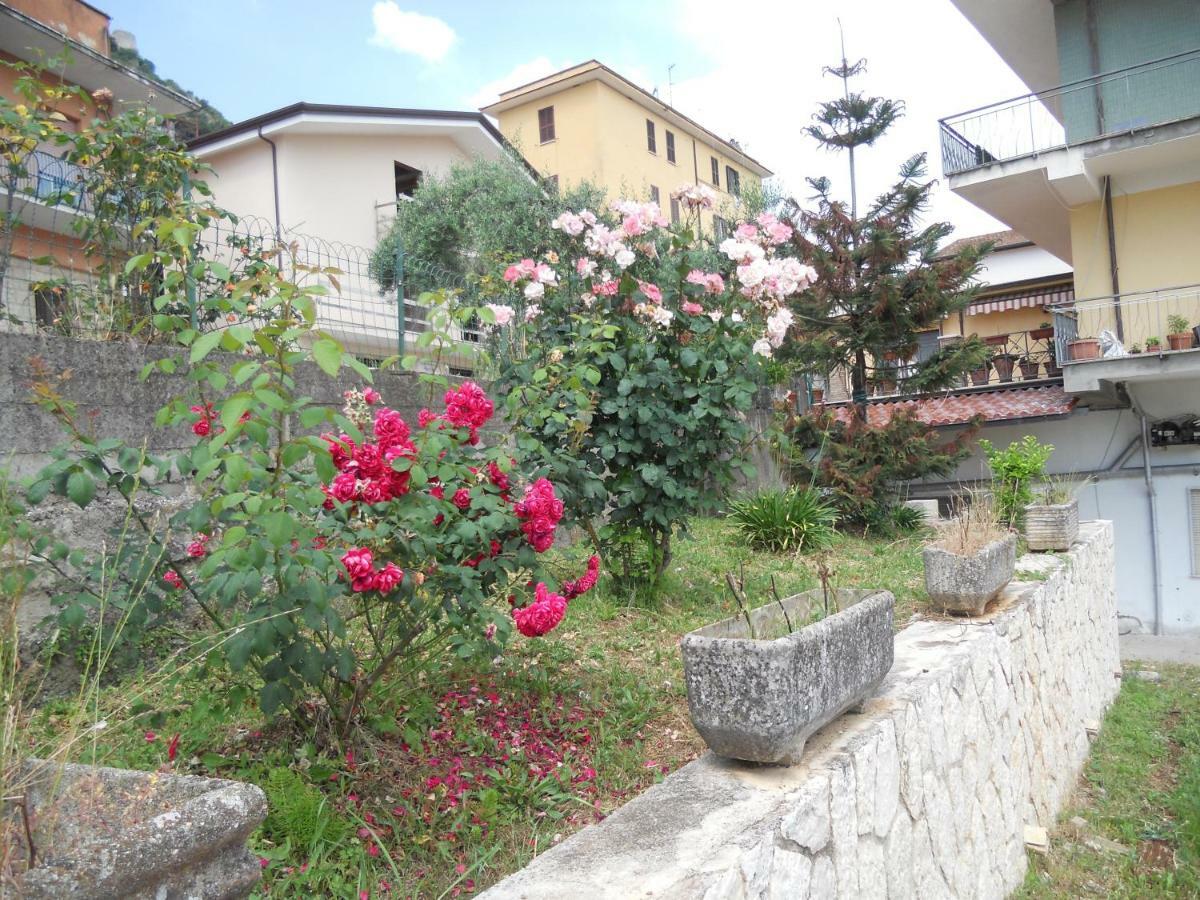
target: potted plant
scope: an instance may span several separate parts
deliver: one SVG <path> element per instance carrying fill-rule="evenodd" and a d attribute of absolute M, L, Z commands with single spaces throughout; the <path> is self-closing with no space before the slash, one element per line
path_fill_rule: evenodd
<path fill-rule="evenodd" d="M 794 764 L 800 760 L 807 739 L 816 731 L 872 694 L 892 666 L 894 596 L 888 591 L 830 589 L 824 567 L 821 588 L 804 593 L 749 610 L 731 576 L 726 577 L 742 613 L 684 635 L 681 646 L 690 714 L 694 725 L 714 754 L 755 763 Z"/>
<path fill-rule="evenodd" d="M 1136 343 L 1129 348 L 1129 353 L 1132 355 L 1139 355 L 1143 353 L 1142 347 Z"/>
<path fill-rule="evenodd" d="M 1097 338 L 1079 338 L 1069 342 L 1068 347 L 1068 355 L 1071 360 L 1081 360 L 1098 359 L 1100 356 L 1099 341 Z"/>
<path fill-rule="evenodd" d="M 1170 315 L 1167 319 L 1169 331 L 1167 337 L 1168 345 L 1172 351 L 1191 349 L 1193 345 L 1193 337 L 1188 320 L 1184 317 L 1179 315 Z"/>
<path fill-rule="evenodd" d="M 1069 549 L 1077 537 L 1079 528 L 1078 503 L 1077 494 L 1088 482 L 1064 478 L 1050 478 L 1034 492 L 1034 502 L 1024 507 L 1023 535 L 1029 549 L 1037 551 L 1064 551 Z"/>
<path fill-rule="evenodd" d="M 1014 365 L 1018 358 L 1015 354 L 1005 352 L 997 354 L 992 357 L 992 361 L 998 376 L 1000 382 L 1011 382 L 1012 378 Z"/>
<path fill-rule="evenodd" d="M 1032 329 L 1029 333 L 1030 338 L 1037 340 L 1047 340 L 1053 338 L 1054 330 L 1051 321 L 1042 321 L 1036 329 Z"/>
<path fill-rule="evenodd" d="M 959 514 L 923 550 L 926 587 L 933 609 L 942 613 L 981 615 L 988 604 L 1013 577 L 1016 560 L 1016 534 L 1000 528 L 990 500 L 981 497 L 968 504 L 960 504 Z"/>
<path fill-rule="evenodd" d="M 1162 349 L 1162 340 L 1158 337 L 1149 337 L 1146 341 L 1146 353 L 1161 353 Z"/>
<path fill-rule="evenodd" d="M 1046 374 L 1048 378 L 1057 378 L 1062 376 L 1062 369 L 1057 360 L 1057 349 L 1055 341 L 1050 341 L 1048 344 L 1046 367 Z"/>
<path fill-rule="evenodd" d="M 1033 380 L 1038 378 L 1040 373 L 1040 362 L 1027 355 L 1020 358 L 1019 364 L 1023 380 Z"/>
<path fill-rule="evenodd" d="M 970 374 L 972 384 L 976 386 L 982 386 L 988 383 L 990 377 L 992 353 L 989 351 L 981 366 L 971 371 Z"/>
<path fill-rule="evenodd" d="M 984 338 L 984 343 L 989 346 L 996 347 L 1003 347 L 1007 345 L 1009 338 L 1009 334 L 1007 333 L 989 336 Z"/>
<path fill-rule="evenodd" d="M 264 792 L 254 785 L 216 779 L 31 760 L 25 761 L 21 775 L 24 790 L 18 810 L 4 804 L 5 819 L 31 823 L 28 828 L 13 829 L 19 843 L 10 862 L 29 866 L 19 873 L 18 895 L 28 898 L 93 897 L 246 897 L 255 887 L 262 869 L 244 842 L 267 814 Z"/>

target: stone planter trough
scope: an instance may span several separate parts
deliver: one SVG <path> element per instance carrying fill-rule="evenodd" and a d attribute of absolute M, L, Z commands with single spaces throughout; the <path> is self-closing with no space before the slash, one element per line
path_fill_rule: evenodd
<path fill-rule="evenodd" d="M 260 878 L 261 867 L 244 843 L 267 813 L 266 795 L 255 785 L 223 780 L 80 765 L 30 761 L 25 764 L 26 798 L 33 830 L 35 865 L 20 874 L 19 896 L 32 900 L 43 898 L 154 898 L 158 900 L 230 900 L 247 896 Z M 20 809 L 13 804 L 3 810 L 10 825 L 21 823 Z M 23 828 L 19 828 L 21 857 L 28 860 Z"/>
<path fill-rule="evenodd" d="M 758 639 L 752 639 L 745 618 L 740 614 L 686 634 L 681 643 L 691 720 L 715 754 L 744 761 L 790 765 L 799 761 L 809 736 L 873 693 L 893 664 L 893 617 L 895 598 L 889 591 L 836 590 L 838 611 L 817 622 L 800 627 L 822 603 L 822 591 L 814 590 L 782 600 L 796 631 L 788 634 L 781 606 L 773 602 L 749 612 Z"/>
<path fill-rule="evenodd" d="M 1068 550 L 1077 538 L 1079 529 L 1078 500 L 1073 498 L 1069 503 L 1052 505 L 1030 505 L 1025 508 L 1025 519 L 1024 534 L 1029 550 L 1050 550 L 1063 551 Z"/>
<path fill-rule="evenodd" d="M 988 604 L 1013 577 L 1016 558 L 1016 535 L 1008 534 L 969 556 L 962 556 L 940 548 L 926 547 L 923 552 L 926 586 L 933 607 L 940 612 L 981 615 Z"/>
<path fill-rule="evenodd" d="M 936 610 L 943 612 L 965 613 L 969 616 L 981 616 L 991 600 L 1013 577 L 1016 566 L 1016 534 L 1010 534 L 993 542 L 978 552 L 965 557 L 938 547 L 925 547 L 925 589 Z"/>

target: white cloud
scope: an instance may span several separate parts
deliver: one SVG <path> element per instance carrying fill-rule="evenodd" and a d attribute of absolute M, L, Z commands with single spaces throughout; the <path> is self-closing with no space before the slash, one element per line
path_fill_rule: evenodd
<path fill-rule="evenodd" d="M 565 68 L 567 64 L 555 65 L 547 56 L 540 56 L 532 60 L 519 64 L 502 76 L 481 86 L 478 90 L 466 99 L 471 108 L 480 108 L 496 101 L 501 93 L 544 77 Z"/>
<path fill-rule="evenodd" d="M 837 196 L 848 198 L 848 162 L 844 154 L 824 152 L 801 129 L 810 123 L 818 103 L 841 93 L 841 81 L 822 73 L 822 66 L 840 61 L 838 16 L 844 26 L 848 60 L 868 58 L 867 72 L 851 82 L 851 90 L 905 101 L 905 115 L 881 141 L 857 154 L 859 208 L 894 181 L 899 163 L 918 152 L 927 152 L 930 176 L 941 178 L 937 119 L 950 114 L 1029 91 L 948 0 L 919 0 L 885 5 L 874 0 L 843 0 L 837 3 L 780 4 L 774 0 L 740 0 L 735 23 L 744 23 L 744 29 L 710 28 L 710 22 L 722 20 L 725 0 L 678 0 L 682 33 L 709 61 L 708 71 L 676 72 L 673 94 L 674 105 L 723 137 L 737 139 L 749 154 L 776 172 L 777 181 L 803 203 L 811 194 L 804 178 L 828 174 Z M 954 223 L 960 236 L 1004 227 L 941 184 L 936 187 L 928 218 Z"/>
<path fill-rule="evenodd" d="M 369 40 L 370 44 L 403 53 L 411 53 L 431 62 L 437 62 L 444 58 L 458 38 L 455 31 L 441 19 L 419 13 L 401 10 L 394 0 L 379 0 L 372 8 L 373 33 Z"/>

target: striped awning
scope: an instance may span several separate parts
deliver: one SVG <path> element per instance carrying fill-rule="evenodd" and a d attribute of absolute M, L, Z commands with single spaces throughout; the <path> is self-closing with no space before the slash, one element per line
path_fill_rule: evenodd
<path fill-rule="evenodd" d="M 1072 282 L 1059 282 L 1052 284 L 1027 285 L 1017 289 L 990 294 L 976 298 L 970 305 L 967 311 L 971 316 L 1027 308 L 1041 308 L 1073 302 L 1075 294 Z"/>

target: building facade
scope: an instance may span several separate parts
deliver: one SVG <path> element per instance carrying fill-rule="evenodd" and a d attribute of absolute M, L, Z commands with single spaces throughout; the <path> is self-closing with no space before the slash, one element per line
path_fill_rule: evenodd
<path fill-rule="evenodd" d="M 1200 631 L 1200 256 L 1196 251 L 1200 223 L 1200 7 L 1189 0 L 1018 0 L 1003 4 L 980 0 L 954 0 L 955 4 L 1029 87 L 1032 93 L 941 119 L 942 165 L 951 189 L 1073 267 L 1076 299 L 1050 304 L 1055 352 L 1069 406 L 1062 414 L 1012 423 L 987 436 L 1000 444 L 1029 432 L 1056 445 L 1052 469 L 1091 476 L 1080 512 L 1114 519 L 1118 558 L 1118 600 L 1129 629 L 1168 632 Z M 960 478 L 982 477 L 987 470 L 976 457 L 960 468 Z"/>
<path fill-rule="evenodd" d="M 318 324 L 367 363 L 416 348 L 419 334 L 428 328 L 428 314 L 409 293 L 404 307 L 370 275 L 370 252 L 389 229 L 398 204 L 407 202 L 425 175 L 446 173 L 454 164 L 474 158 L 498 159 L 511 151 L 498 130 L 480 113 L 297 103 L 241 122 L 191 141 L 189 149 L 211 169 L 206 179 L 217 204 L 239 216 L 241 229 L 257 241 L 295 245 L 303 263 L 339 272 L 326 286 L 327 296 L 318 303 Z M 470 375 L 470 353 L 448 352 L 450 372 Z M 462 338 L 477 341 L 477 334 L 455 331 Z"/>
<path fill-rule="evenodd" d="M 742 192 L 761 189 L 762 180 L 773 173 L 734 143 L 720 137 L 594 59 L 503 93 L 498 101 L 483 108 L 482 112 L 497 119 L 501 131 L 524 155 L 541 176 L 566 187 L 589 181 L 605 190 L 610 199 L 625 196 L 656 200 L 667 216 L 677 222 L 684 213 L 669 196 L 683 186 L 703 183 L 718 194 L 713 211 L 703 213 L 700 227 L 711 235 L 736 217 Z"/>
<path fill-rule="evenodd" d="M 0 305 L 8 315 L 0 319 L 0 329 L 27 330 L 52 326 L 61 309 L 61 297 L 69 290 L 86 291 L 93 280 L 93 267 L 78 238 L 78 218 L 89 215 L 88 197 L 72 188 L 84 178 L 80 169 L 65 159 L 64 145 L 48 140 L 29 150 L 14 168 L 7 168 L 0 204 L 11 216 L 5 228 L 11 230 L 0 243 L 4 256 L 0 270 Z M 13 103 L 25 102 L 15 89 L 21 75 L 13 64 L 59 60 L 45 78 L 48 84 L 60 83 L 83 90 L 56 103 L 59 127 L 67 135 L 79 132 L 99 114 L 93 92 L 104 90 L 111 94 L 110 107 L 114 112 L 133 105 L 151 107 L 168 117 L 195 109 L 196 102 L 114 61 L 110 56 L 109 16 L 81 0 L 9 0 L 0 3 L 0 63 L 0 96 Z"/>

